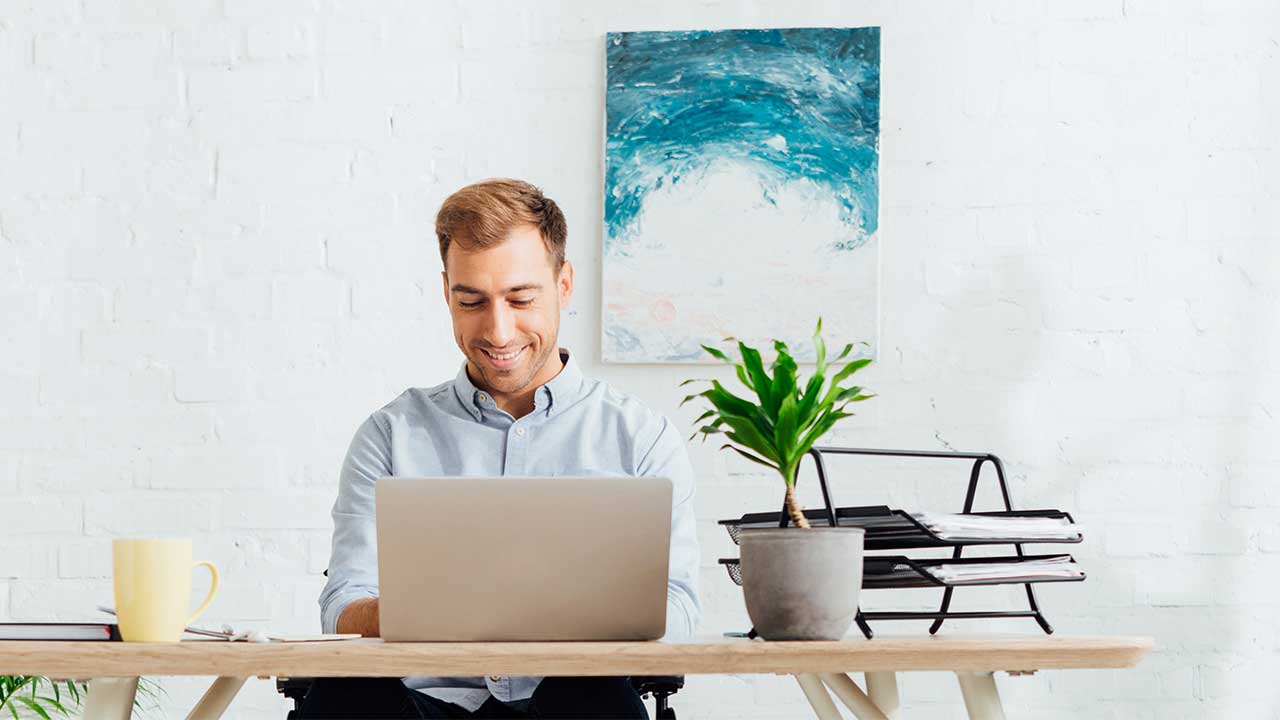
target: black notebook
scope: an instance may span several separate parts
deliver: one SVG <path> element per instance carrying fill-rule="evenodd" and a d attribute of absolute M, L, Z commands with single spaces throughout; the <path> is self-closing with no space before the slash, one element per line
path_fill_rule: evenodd
<path fill-rule="evenodd" d="M 120 637 L 117 624 L 97 623 L 0 623 L 0 640 L 44 640 L 119 641 Z"/>

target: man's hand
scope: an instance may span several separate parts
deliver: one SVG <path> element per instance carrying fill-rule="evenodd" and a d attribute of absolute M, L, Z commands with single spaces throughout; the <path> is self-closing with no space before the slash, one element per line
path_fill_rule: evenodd
<path fill-rule="evenodd" d="M 379 603 L 378 598 L 366 598 L 351 602 L 344 610 L 337 621 L 337 633 L 358 633 L 366 637 L 380 637 L 379 616 Z"/>

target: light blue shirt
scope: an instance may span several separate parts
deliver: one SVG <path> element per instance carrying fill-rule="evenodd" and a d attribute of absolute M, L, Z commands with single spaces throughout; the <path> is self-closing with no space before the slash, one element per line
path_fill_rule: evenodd
<path fill-rule="evenodd" d="M 691 640 L 701 614 L 698 587 L 699 550 L 694 517 L 694 477 L 681 433 L 672 421 L 602 381 L 585 378 L 567 349 L 558 349 L 566 365 L 556 377 L 536 390 L 534 411 L 518 419 L 498 408 L 491 396 L 471 383 L 464 364 L 455 379 L 428 389 L 411 388 L 373 414 L 357 429 L 341 470 L 337 497 L 332 512 L 334 530 L 327 582 L 319 598 L 323 632 L 334 633 L 343 609 L 355 600 L 379 596 L 373 487 L 379 477 L 486 476 L 587 476 L 617 474 L 664 477 L 674 483 L 665 640 Z M 403 678 L 406 685 L 474 712 L 491 695 L 504 703 L 529 698 L 541 677 L 413 677 Z M 423 573 L 432 573 L 430 562 L 424 558 Z"/>

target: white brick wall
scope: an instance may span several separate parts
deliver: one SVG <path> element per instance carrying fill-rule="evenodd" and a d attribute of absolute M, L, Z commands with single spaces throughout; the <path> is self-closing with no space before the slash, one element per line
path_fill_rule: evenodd
<path fill-rule="evenodd" d="M 461 184 L 491 175 L 517 175 L 541 184 L 567 211 L 579 287 L 562 332 L 585 366 L 688 423 L 695 411 L 675 408 L 688 368 L 600 365 L 597 358 L 603 32 L 607 30 L 800 26 L 883 26 L 883 354 L 867 379 L 881 394 L 832 439 L 866 445 L 992 449 L 1006 458 L 1018 503 L 1071 507 L 1089 531 L 1077 554 L 1091 573 L 1085 584 L 1044 589 L 1043 604 L 1059 631 L 1154 634 L 1159 650 L 1137 671 L 1058 672 L 1000 681 L 1012 717 L 1265 717 L 1276 713 L 1280 543 L 1280 10 L 1273 0 L 1027 0 L 556 3 L 189 0 L 174 3 L 16 2 L 0 1 L 0 587 L 0 618 L 83 620 L 110 597 L 110 538 L 158 533 L 184 533 L 223 569 L 224 587 L 205 620 L 314 629 L 338 465 L 355 425 L 401 389 L 451 378 L 459 361 L 439 294 L 431 219 L 442 198 Z M 699 475 L 707 633 L 746 626 L 740 595 L 714 561 L 734 551 L 713 520 L 777 502 L 775 481 L 706 444 L 690 448 Z M 694 677 L 677 699 L 682 717 L 796 718 L 802 698 L 787 677 Z M 859 470 L 839 490 L 840 501 L 952 508 L 960 494 L 938 471 L 888 463 Z M 949 676 L 928 673 L 900 680 L 910 717 L 960 717 L 959 693 Z M 279 718 L 283 706 L 269 683 L 252 681 L 233 706 L 233 717 Z M 165 715 L 190 706 L 202 683 L 173 678 Z M 955 624 L 952 632 L 984 627 L 1031 632 L 1029 623 Z"/>

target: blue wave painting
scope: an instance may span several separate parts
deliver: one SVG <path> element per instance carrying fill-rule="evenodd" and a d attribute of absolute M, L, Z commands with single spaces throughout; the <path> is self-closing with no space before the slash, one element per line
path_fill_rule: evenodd
<path fill-rule="evenodd" d="M 606 147 L 604 227 L 604 359 L 622 362 L 689 362 L 709 359 L 699 344 L 720 344 L 725 335 L 758 342 L 782 338 L 804 358 L 814 322 L 822 314 L 828 342 L 868 341 L 873 354 L 878 318 L 879 27 L 610 33 L 607 37 Z"/>

